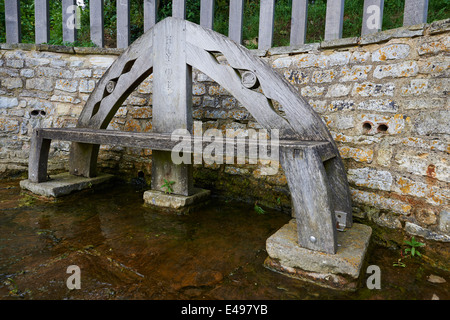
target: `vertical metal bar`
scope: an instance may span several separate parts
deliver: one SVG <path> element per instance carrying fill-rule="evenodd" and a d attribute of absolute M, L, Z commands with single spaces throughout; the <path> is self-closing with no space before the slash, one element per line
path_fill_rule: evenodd
<path fill-rule="evenodd" d="M 382 26 L 383 12 L 384 4 L 384 0 L 365 0 L 364 3 L 363 21 L 361 35 L 365 35 L 375 33 L 382 30 Z"/>
<path fill-rule="evenodd" d="M 275 4 L 275 0 L 261 0 L 260 5 L 259 35 L 258 40 L 258 49 L 268 49 L 272 47 L 273 41 L 274 18 Z"/>
<path fill-rule="evenodd" d="M 148 31 L 151 28 L 157 23 L 157 16 L 158 0 L 144 0 L 144 32 Z"/>
<path fill-rule="evenodd" d="M 6 33 L 6 43 L 21 43 L 21 30 L 20 9 L 20 5 L 19 0 L 5 0 L 5 11 Z"/>
<path fill-rule="evenodd" d="M 77 10 L 77 6 L 75 0 L 62 0 L 62 13 L 63 35 L 63 41 L 72 43 L 76 41 L 77 33 L 76 24 Z"/>
<path fill-rule="evenodd" d="M 405 0 L 403 26 L 408 26 L 417 24 L 426 23 L 427 21 L 428 4 L 428 0 Z"/>
<path fill-rule="evenodd" d="M 290 41 L 290 45 L 297 45 L 304 44 L 306 39 L 307 18 L 308 4 L 308 0 L 292 0 L 292 9 L 291 28 Z"/>
<path fill-rule="evenodd" d="M 244 0 L 230 0 L 229 23 L 229 30 L 228 34 L 229 38 L 242 45 L 243 16 L 244 8 Z"/>
<path fill-rule="evenodd" d="M 172 7 L 172 16 L 178 18 L 186 19 L 186 0 L 173 0 Z"/>
<path fill-rule="evenodd" d="M 325 35 L 324 40 L 331 40 L 338 39 L 342 38 L 343 23 L 344 9 L 344 0 L 328 0 L 327 3 L 326 16 Z"/>
<path fill-rule="evenodd" d="M 36 44 L 48 43 L 50 39 L 50 28 L 49 5 L 49 0 L 35 0 L 35 40 Z"/>
<path fill-rule="evenodd" d="M 126 48 L 129 46 L 131 38 L 130 33 L 130 0 L 117 0 L 117 48 Z"/>
<path fill-rule="evenodd" d="M 214 19 L 214 9 L 215 1 L 213 0 L 201 0 L 200 13 L 200 25 L 207 28 L 213 29 Z"/>
<path fill-rule="evenodd" d="M 104 0 L 90 0 L 89 7 L 90 5 L 90 33 L 91 41 L 100 47 L 104 47 Z"/>

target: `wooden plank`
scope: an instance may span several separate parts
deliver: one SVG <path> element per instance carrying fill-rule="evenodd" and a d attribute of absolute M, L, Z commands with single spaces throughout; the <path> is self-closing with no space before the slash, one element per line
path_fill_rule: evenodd
<path fill-rule="evenodd" d="M 229 21 L 229 26 L 228 37 L 239 44 L 242 44 L 243 21 L 244 5 L 244 0 L 230 0 Z"/>
<path fill-rule="evenodd" d="M 186 0 L 173 0 L 172 3 L 172 15 L 175 19 L 176 18 L 186 19 Z"/>
<path fill-rule="evenodd" d="M 300 152 L 287 149 L 283 150 L 281 160 L 289 185 L 298 231 L 298 242 L 301 247 L 312 250 L 335 254 L 337 249 L 337 238 L 336 221 L 329 182 L 322 162 L 316 150 L 308 148 Z"/>
<path fill-rule="evenodd" d="M 130 0 L 117 0 L 117 48 L 127 48 L 130 44 L 131 39 L 130 18 Z"/>
<path fill-rule="evenodd" d="M 35 40 L 36 44 L 48 43 L 50 39 L 50 29 L 49 4 L 49 0 L 35 0 Z"/>
<path fill-rule="evenodd" d="M 90 16 L 90 35 L 91 41 L 99 47 L 104 47 L 104 0 L 90 0 L 89 4 Z"/>
<path fill-rule="evenodd" d="M 361 35 L 365 35 L 375 33 L 381 31 L 382 27 L 383 12 L 384 4 L 384 0 L 364 0 L 363 19 Z"/>
<path fill-rule="evenodd" d="M 21 30 L 20 7 L 20 0 L 5 0 L 5 16 L 6 38 L 6 43 L 21 43 Z"/>
<path fill-rule="evenodd" d="M 307 21 L 308 4 L 308 0 L 292 0 L 292 13 L 291 24 L 290 45 L 292 46 L 297 45 L 304 44 L 306 39 Z"/>
<path fill-rule="evenodd" d="M 160 29 L 154 34 L 153 55 L 153 103 L 152 124 L 153 132 L 170 133 L 178 129 L 185 129 L 191 132 L 193 128 L 192 111 L 192 67 L 186 63 L 186 29 L 185 20 L 174 19 L 166 20 L 160 24 Z M 152 155 L 152 189 L 160 191 L 165 179 L 176 182 L 174 186 L 174 193 L 187 196 L 193 194 L 192 165 L 181 164 L 176 165 L 171 162 L 171 152 L 155 151 Z"/>
<path fill-rule="evenodd" d="M 344 9 L 344 0 L 328 0 L 327 3 L 326 16 L 325 33 L 324 40 L 333 40 L 342 38 L 343 25 Z"/>
<path fill-rule="evenodd" d="M 50 144 L 51 140 L 43 138 L 38 130 L 34 130 L 31 139 L 28 172 L 28 179 L 32 182 L 38 183 L 42 182 L 47 181 L 47 169 L 48 159 Z"/>
<path fill-rule="evenodd" d="M 266 50 L 272 47 L 273 41 L 274 20 L 275 4 L 275 0 L 261 0 L 260 3 L 259 29 L 258 44 L 258 49 Z"/>
<path fill-rule="evenodd" d="M 207 28 L 212 29 L 213 29 L 214 21 L 214 11 L 215 1 L 213 0 L 201 0 L 200 11 L 200 25 Z"/>
<path fill-rule="evenodd" d="M 425 23 L 427 22 L 428 4 L 428 0 L 405 0 L 404 13 L 403 26 L 407 26 Z"/>
<path fill-rule="evenodd" d="M 171 151 L 178 145 L 180 141 L 187 142 L 191 145 L 190 152 L 194 153 L 194 146 L 200 144 L 204 149 L 211 143 L 201 136 L 197 137 L 193 135 L 184 136 L 180 135 L 178 139 L 172 140 L 172 134 L 166 133 L 128 132 L 100 129 L 78 128 L 40 128 L 42 129 L 35 129 L 39 132 L 39 136 L 44 139 L 54 140 L 69 141 L 87 144 L 110 145 L 137 148 L 150 149 L 162 151 Z M 296 149 L 301 150 L 307 148 L 314 148 L 320 155 L 323 162 L 336 156 L 330 143 L 326 141 L 322 142 L 287 140 L 278 140 L 278 146 L 276 149 L 282 148 L 287 149 Z M 236 155 L 238 153 L 238 144 L 244 147 L 245 154 L 249 155 L 249 151 L 253 149 L 257 151 L 258 157 L 263 156 L 262 160 L 271 160 L 272 156 L 265 156 L 265 153 L 259 152 L 260 144 L 258 140 L 253 140 L 249 138 L 233 138 L 223 137 L 223 149 L 218 148 L 216 151 L 219 156 L 226 156 L 227 152 L 227 145 L 232 146 Z M 267 154 L 272 153 L 271 142 L 268 140 L 267 146 L 262 147 L 267 149 Z"/>
<path fill-rule="evenodd" d="M 157 23 L 158 15 L 158 4 L 159 0 L 144 0 L 144 32 L 148 31 L 151 28 Z"/>
<path fill-rule="evenodd" d="M 63 37 L 63 41 L 66 42 L 72 43 L 76 41 L 77 33 L 76 25 L 77 21 L 76 20 L 77 12 L 76 8 L 77 8 L 75 0 L 62 0 L 62 15 Z"/>

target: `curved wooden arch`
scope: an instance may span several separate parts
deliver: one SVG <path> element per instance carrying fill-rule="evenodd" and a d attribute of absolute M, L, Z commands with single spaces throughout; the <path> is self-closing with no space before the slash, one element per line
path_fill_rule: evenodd
<path fill-rule="evenodd" d="M 352 226 L 350 194 L 345 169 L 336 146 L 326 126 L 321 118 L 288 81 L 268 65 L 245 48 L 226 37 L 213 31 L 187 21 L 175 18 L 167 18 L 157 24 L 132 44 L 111 66 L 100 80 L 91 94 L 78 120 L 77 127 L 97 129 L 105 129 L 122 104 L 135 88 L 157 68 L 162 55 L 170 53 L 160 52 L 165 45 L 162 41 L 170 42 L 173 36 L 182 43 L 173 54 L 179 55 L 187 65 L 203 72 L 234 96 L 265 129 L 278 129 L 280 138 L 313 141 L 330 141 L 336 156 L 322 164 L 320 155 L 310 152 L 305 152 L 304 157 L 300 159 L 291 153 L 281 150 L 281 164 L 286 174 L 293 201 L 296 216 L 299 221 L 298 227 L 313 225 L 319 221 L 329 230 L 320 235 L 310 235 L 306 229 L 302 229 L 305 239 L 322 239 L 309 244 L 309 248 L 325 251 L 323 243 L 332 243 L 328 251 L 336 251 L 335 219 L 334 211 L 347 212 L 347 226 Z M 72 143 L 70 155 L 70 172 L 75 175 L 90 176 L 95 175 L 99 146 L 79 143 Z M 305 172 L 305 165 L 315 169 L 318 181 L 313 181 L 310 187 L 312 193 L 308 194 L 305 189 L 296 187 Z M 312 217 L 308 212 L 313 212 L 304 206 L 312 201 L 307 197 L 317 198 L 324 203 L 324 212 L 318 217 Z M 258 90 L 244 86 L 242 79 L 243 74 L 250 72 L 259 85 Z M 283 110 L 284 117 L 277 113 L 273 107 L 275 100 Z M 216 58 L 217 54 L 222 54 L 228 63 L 220 63 Z M 163 112 L 165 107 L 154 103 L 153 108 Z"/>

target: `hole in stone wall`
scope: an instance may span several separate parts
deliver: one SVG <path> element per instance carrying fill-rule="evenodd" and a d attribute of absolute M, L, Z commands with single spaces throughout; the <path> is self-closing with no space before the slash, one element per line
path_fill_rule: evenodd
<path fill-rule="evenodd" d="M 385 124 L 380 124 L 377 129 L 379 133 L 380 132 L 387 132 L 388 128 L 389 127 Z"/>
<path fill-rule="evenodd" d="M 368 122 L 365 122 L 362 127 L 365 133 L 366 132 L 367 132 L 371 130 L 372 128 L 372 124 Z"/>

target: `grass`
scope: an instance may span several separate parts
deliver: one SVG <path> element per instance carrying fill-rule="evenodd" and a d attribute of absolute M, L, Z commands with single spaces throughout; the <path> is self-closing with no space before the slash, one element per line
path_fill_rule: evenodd
<path fill-rule="evenodd" d="M 326 10 L 326 0 L 309 0 L 306 42 L 311 43 L 323 40 Z M 285 46 L 289 45 L 292 0 L 277 0 L 275 8 L 274 46 Z M 243 38 L 246 42 L 246 46 L 250 48 L 257 48 L 256 41 L 251 41 L 258 37 L 259 23 L 259 1 L 253 0 L 246 0 L 244 6 Z M 352 37 L 360 35 L 364 0 L 345 0 L 343 37 Z M 34 12 L 34 0 L 21 0 L 21 17 L 22 43 L 33 43 L 35 35 Z M 384 2 L 383 30 L 395 28 L 402 26 L 403 16 L 403 11 L 405 0 L 389 0 Z M 104 0 L 105 47 L 116 47 L 116 0 Z M 50 44 L 56 44 L 63 45 L 62 36 L 62 9 L 61 0 L 51 0 L 50 5 L 51 28 L 50 35 Z M 131 0 L 131 26 L 132 42 L 143 33 L 143 0 Z M 216 0 L 214 29 L 218 32 L 227 35 L 228 31 L 229 0 Z M 450 17 L 450 0 L 429 0 L 428 23 Z M 81 13 L 81 28 L 78 32 L 78 41 L 73 45 L 82 46 L 94 46 L 90 40 L 89 25 L 89 0 L 84 0 L 87 6 Z M 187 0 L 187 20 L 198 23 L 200 19 L 200 0 Z M 6 42 L 4 0 L 0 0 L 0 43 Z M 171 15 L 172 1 L 160 0 L 159 20 Z"/>

